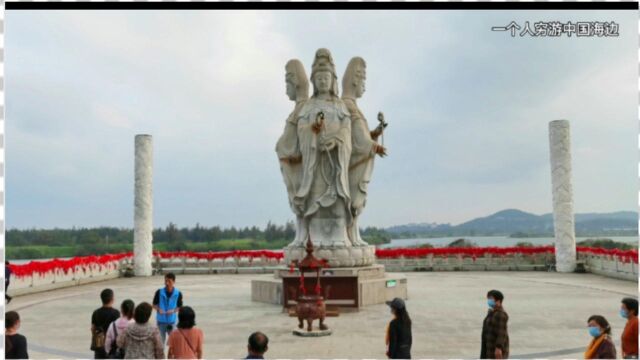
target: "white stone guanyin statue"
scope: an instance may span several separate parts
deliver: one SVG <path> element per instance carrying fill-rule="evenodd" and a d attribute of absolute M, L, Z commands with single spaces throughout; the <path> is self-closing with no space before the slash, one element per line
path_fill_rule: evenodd
<path fill-rule="evenodd" d="M 332 267 L 360 266 L 371 265 L 375 259 L 375 248 L 358 239 L 352 239 L 352 215 L 349 174 L 352 152 L 352 121 L 349 109 L 338 96 L 337 76 L 330 52 L 326 49 L 318 49 L 312 68 L 311 80 L 314 90 L 313 95 L 298 109 L 296 141 L 292 132 L 282 134 L 288 139 L 281 141 L 290 143 L 297 142 L 301 158 L 301 179 L 292 201 L 292 207 L 295 213 L 302 216 L 295 240 L 285 248 L 285 261 L 299 260 L 305 256 L 304 241 L 309 235 L 316 249 L 314 252 L 317 257 L 327 259 Z"/>

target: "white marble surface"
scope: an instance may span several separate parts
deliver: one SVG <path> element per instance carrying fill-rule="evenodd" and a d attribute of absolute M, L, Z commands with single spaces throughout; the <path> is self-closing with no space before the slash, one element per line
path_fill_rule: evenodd
<path fill-rule="evenodd" d="M 559 272 L 573 272 L 576 267 L 576 248 L 573 203 L 573 194 L 571 172 L 572 174 L 570 140 L 570 128 L 569 121 L 565 120 L 556 120 L 549 123 L 550 157 L 552 180 L 553 208 L 556 255 L 556 270 Z"/>
<path fill-rule="evenodd" d="M 135 140 L 135 183 L 134 206 L 134 271 L 136 276 L 152 276 L 152 261 L 153 197 L 152 179 L 153 167 L 153 148 L 152 137 L 149 135 L 136 135 Z"/>

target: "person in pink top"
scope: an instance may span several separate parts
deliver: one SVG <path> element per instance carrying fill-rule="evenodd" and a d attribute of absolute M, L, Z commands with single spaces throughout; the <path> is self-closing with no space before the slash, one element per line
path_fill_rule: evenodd
<path fill-rule="evenodd" d="M 203 351 L 202 347 L 203 341 L 203 333 L 201 329 L 195 327 L 195 313 L 191 307 L 186 306 L 181 308 L 178 314 L 178 320 L 177 329 L 171 332 L 168 341 L 169 350 L 168 351 L 168 359 L 203 359 Z"/>
<path fill-rule="evenodd" d="M 107 330 L 105 344 L 105 351 L 109 358 L 123 358 L 124 352 L 118 353 L 118 349 L 116 343 L 117 338 L 119 334 L 124 333 L 128 325 L 135 321 L 133 319 L 135 305 L 133 301 L 129 299 L 122 301 L 121 308 L 121 317 L 111 323 Z"/>

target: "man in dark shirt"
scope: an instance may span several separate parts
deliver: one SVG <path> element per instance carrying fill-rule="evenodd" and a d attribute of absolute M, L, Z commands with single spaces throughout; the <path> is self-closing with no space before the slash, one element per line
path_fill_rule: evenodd
<path fill-rule="evenodd" d="M 104 289 L 100 295 L 103 306 L 93 311 L 91 322 L 92 344 L 92 349 L 94 352 L 94 359 L 106 359 L 107 355 L 104 346 L 104 340 L 106 337 L 106 333 L 109 325 L 120 317 L 120 312 L 112 307 L 115 299 L 113 290 L 109 289 Z M 93 346 L 96 338 L 103 338 L 101 346 Z"/>
<path fill-rule="evenodd" d="M 264 359 L 264 354 L 268 349 L 268 337 L 264 334 L 260 332 L 255 332 L 250 335 L 248 342 L 248 354 L 244 359 Z"/>
<path fill-rule="evenodd" d="M 489 307 L 488 313 L 483 322 L 482 334 L 481 335 L 482 341 L 480 359 L 507 359 L 509 355 L 509 341 L 507 325 L 508 321 L 508 316 L 502 305 L 505 296 L 498 290 L 490 290 L 487 295 L 487 303 Z"/>
<path fill-rule="evenodd" d="M 176 276 L 172 273 L 167 273 L 164 278 L 165 283 L 165 287 L 157 290 L 155 293 L 152 304 L 154 309 L 156 310 L 157 323 L 163 345 L 165 344 L 167 335 L 171 333 L 177 321 L 177 314 L 183 305 L 183 299 L 182 294 L 175 286 Z"/>

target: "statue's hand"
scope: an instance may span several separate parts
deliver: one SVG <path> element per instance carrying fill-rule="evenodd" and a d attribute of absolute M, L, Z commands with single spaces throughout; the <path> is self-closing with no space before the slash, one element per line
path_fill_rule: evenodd
<path fill-rule="evenodd" d="M 320 133 L 324 125 L 324 123 L 322 122 L 317 122 L 312 125 L 312 131 L 316 134 Z"/>
<path fill-rule="evenodd" d="M 386 148 L 380 145 L 375 145 L 375 153 L 383 157 L 387 155 Z"/>
<path fill-rule="evenodd" d="M 298 164 L 302 162 L 302 156 L 300 155 L 295 155 L 297 156 L 292 156 L 288 158 L 288 162 L 291 166 L 292 165 Z"/>
<path fill-rule="evenodd" d="M 330 139 L 326 141 L 323 144 L 324 151 L 329 151 L 336 147 L 336 140 L 334 139 Z"/>
<path fill-rule="evenodd" d="M 312 131 L 317 134 L 320 132 L 324 125 L 324 112 L 320 111 L 316 116 L 316 118 L 313 125 L 312 126 Z"/>
<path fill-rule="evenodd" d="M 371 138 L 375 141 L 376 140 L 377 140 L 382 133 L 382 129 L 378 126 L 372 131 L 370 133 Z"/>

